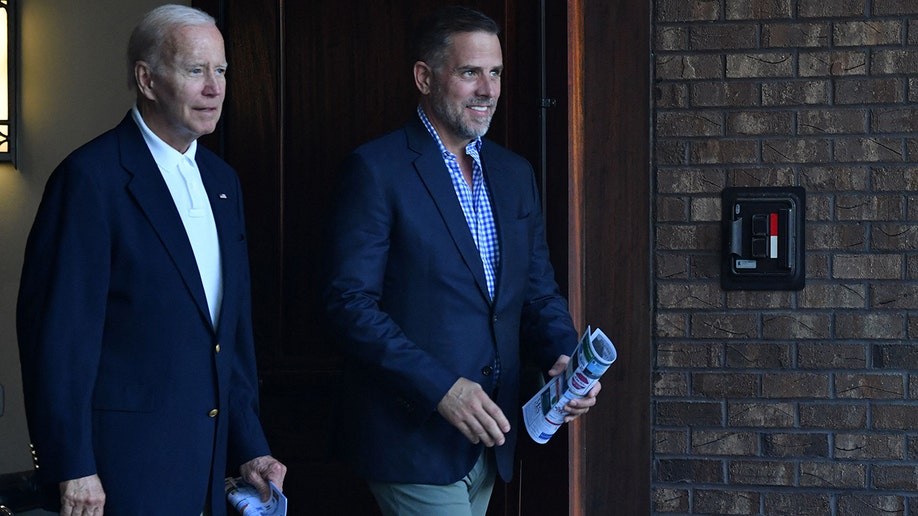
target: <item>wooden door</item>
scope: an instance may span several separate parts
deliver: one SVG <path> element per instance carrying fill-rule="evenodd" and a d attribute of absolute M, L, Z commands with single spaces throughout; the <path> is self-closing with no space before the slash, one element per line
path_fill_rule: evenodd
<path fill-rule="evenodd" d="M 324 227 L 338 168 L 346 153 L 365 141 L 402 126 L 413 115 L 417 100 L 408 53 L 410 27 L 425 11 L 451 2 L 444 0 L 392 0 L 380 2 L 249 0 L 203 0 L 192 2 L 217 17 L 227 41 L 229 87 L 221 130 L 202 141 L 222 154 L 239 172 L 245 196 L 253 281 L 254 320 L 261 382 L 262 417 L 274 454 L 289 466 L 285 489 L 299 504 L 305 502 L 311 514 L 371 515 L 378 512 L 368 491 L 331 453 L 335 431 L 335 383 L 341 380 L 341 358 L 323 323 L 318 273 Z M 540 4 L 529 0 L 482 0 L 466 3 L 491 15 L 502 27 L 505 65 L 504 87 L 489 137 L 510 147 L 540 167 L 542 138 Z M 566 511 L 566 439 L 559 435 L 548 448 L 521 449 L 521 458 L 535 450 L 543 456 L 539 461 L 554 477 L 545 479 L 558 494 L 546 499 L 561 511 Z M 520 474 L 512 486 L 497 486 L 490 514 L 520 514 Z M 524 484 L 537 490 L 535 481 Z"/>
<path fill-rule="evenodd" d="M 542 188 L 552 260 L 577 324 L 598 323 L 610 328 L 619 348 L 619 358 L 595 410 L 541 447 L 522 438 L 514 484 L 496 487 L 489 514 L 649 514 L 650 507 L 650 296 L 649 93 L 650 63 L 649 4 L 643 0 L 593 2 L 582 0 L 480 0 L 465 3 L 481 8 L 502 24 L 506 71 L 500 106 L 489 136 L 526 156 L 535 165 Z M 221 129 L 204 143 L 220 152 L 240 173 L 246 197 L 253 279 L 254 312 L 265 426 L 276 454 L 291 467 L 285 490 L 313 514 L 373 515 L 377 510 L 365 487 L 329 454 L 335 430 L 335 395 L 328 387 L 340 376 L 341 362 L 322 323 L 317 295 L 316 263 L 332 184 L 341 157 L 356 145 L 401 125 L 412 113 L 416 101 L 406 57 L 407 33 L 415 14 L 448 2 L 444 0 L 335 1 L 331 0 L 193 0 L 194 4 L 217 16 L 226 36 L 230 67 L 230 90 Z"/>

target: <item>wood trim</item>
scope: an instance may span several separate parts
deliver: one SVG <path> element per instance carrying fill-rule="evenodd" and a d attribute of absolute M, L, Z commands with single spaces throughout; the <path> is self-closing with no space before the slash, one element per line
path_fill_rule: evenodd
<path fill-rule="evenodd" d="M 568 1 L 569 82 L 569 252 L 569 297 L 575 324 L 584 329 L 587 323 L 603 328 L 619 349 L 619 359 L 602 379 L 603 391 L 594 410 L 569 426 L 569 515 L 616 514 L 649 514 L 650 506 L 651 430 L 649 417 L 651 373 L 650 351 L 652 315 L 651 290 L 650 103 L 650 6 L 645 0 L 620 0 L 616 2 Z"/>
<path fill-rule="evenodd" d="M 584 47 L 583 0 L 568 0 L 568 78 L 569 82 L 568 101 L 569 190 L 568 219 L 568 293 L 569 309 L 576 328 L 584 328 L 584 293 L 583 288 L 584 266 L 583 262 L 584 178 L 584 125 L 582 64 Z M 585 515 L 582 501 L 584 497 L 582 472 L 584 437 L 581 421 L 576 421 L 569 427 L 568 440 L 570 466 L 568 470 L 569 494 L 569 510 L 571 515 Z"/>
<path fill-rule="evenodd" d="M 584 43 L 583 38 L 583 19 L 582 0 L 568 0 L 568 14 L 569 32 L 568 36 L 569 54 L 568 68 L 569 84 L 568 100 L 569 104 L 568 120 L 569 170 L 569 232 L 568 243 L 569 307 L 576 327 L 583 326 L 583 292 L 582 288 L 583 266 L 583 179 L 584 145 L 582 60 Z"/>

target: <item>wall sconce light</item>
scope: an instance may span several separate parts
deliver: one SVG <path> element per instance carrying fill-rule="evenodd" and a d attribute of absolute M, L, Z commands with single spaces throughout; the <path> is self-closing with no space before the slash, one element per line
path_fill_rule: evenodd
<path fill-rule="evenodd" d="M 17 142 L 18 134 L 17 127 L 19 107 L 17 82 L 18 78 L 18 20 L 17 5 L 19 0 L 0 0 L 0 162 L 11 162 L 15 167 L 17 154 Z"/>

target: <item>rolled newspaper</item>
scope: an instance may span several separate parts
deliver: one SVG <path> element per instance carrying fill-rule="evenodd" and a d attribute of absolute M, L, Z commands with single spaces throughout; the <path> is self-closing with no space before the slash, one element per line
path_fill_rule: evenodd
<path fill-rule="evenodd" d="M 525 426 L 531 438 L 540 445 L 546 443 L 563 423 L 568 413 L 563 409 L 571 399 L 581 398 L 586 395 L 617 357 L 617 352 L 611 340 L 599 329 L 593 331 L 588 327 L 579 342 L 564 372 L 550 379 L 522 408 Z"/>
<path fill-rule="evenodd" d="M 287 511 L 287 499 L 274 484 L 270 483 L 272 494 L 270 499 L 266 502 L 262 502 L 256 488 L 242 479 L 227 477 L 225 481 L 225 488 L 227 500 L 240 516 L 285 516 Z"/>

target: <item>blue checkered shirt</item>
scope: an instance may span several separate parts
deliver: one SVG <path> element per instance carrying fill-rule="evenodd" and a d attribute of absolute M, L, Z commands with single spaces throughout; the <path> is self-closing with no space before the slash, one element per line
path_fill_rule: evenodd
<path fill-rule="evenodd" d="M 450 174 L 453 186 L 472 235 L 480 254 L 490 295 L 493 300 L 496 280 L 496 272 L 499 265 L 499 248 L 496 228 L 487 189 L 484 180 L 480 156 L 481 139 L 477 138 L 467 145 L 465 151 L 473 160 L 472 187 L 470 188 L 464 178 L 455 155 L 447 149 L 421 107 L 418 105 L 418 116 L 437 143 Z"/>

